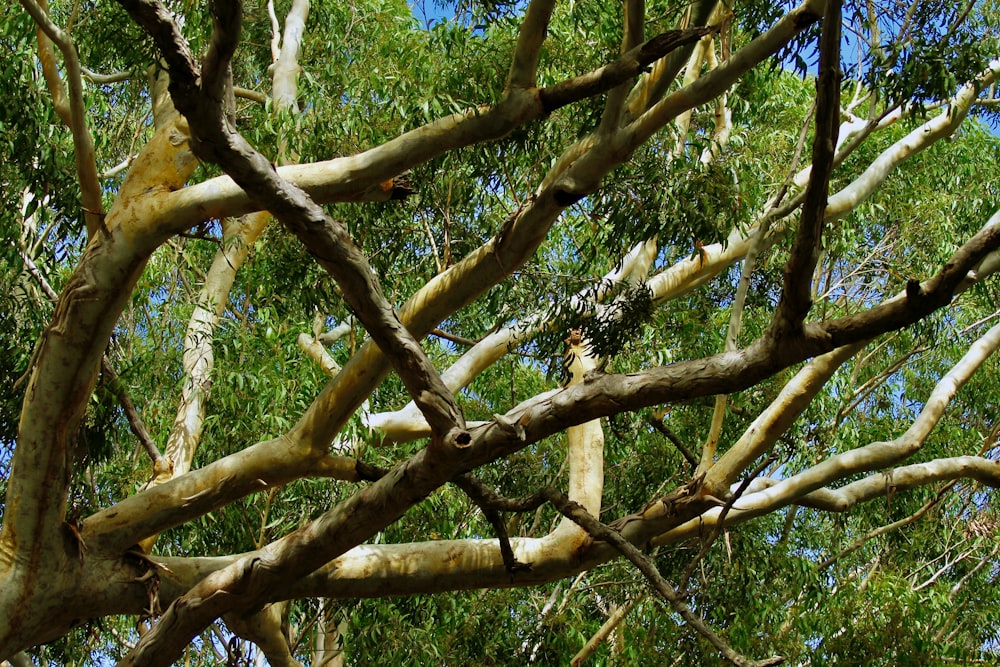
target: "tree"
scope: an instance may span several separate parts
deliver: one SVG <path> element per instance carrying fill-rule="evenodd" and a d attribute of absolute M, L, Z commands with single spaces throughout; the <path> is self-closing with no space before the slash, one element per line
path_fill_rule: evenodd
<path fill-rule="evenodd" d="M 2 158 L 4 309 L 3 508 L 0 536 L 0 654 L 14 664 L 115 660 L 125 666 L 240 659 L 246 640 L 272 665 L 366 663 L 372 650 L 394 663 L 434 654 L 439 662 L 582 662 L 614 631 L 613 651 L 629 664 L 777 662 L 978 660 L 997 652 L 996 423 L 996 268 L 1000 267 L 996 140 L 984 126 L 995 106 L 997 12 L 992 3 L 846 4 L 808 0 L 799 5 L 643 2 L 585 6 L 550 2 L 460 5 L 453 20 L 422 20 L 403 2 L 210 4 L 133 0 L 88 4 L 24 0 L 4 12 Z"/>

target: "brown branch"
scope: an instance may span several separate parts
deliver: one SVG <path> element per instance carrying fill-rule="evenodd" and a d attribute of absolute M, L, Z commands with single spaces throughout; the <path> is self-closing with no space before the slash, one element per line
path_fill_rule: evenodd
<path fill-rule="evenodd" d="M 760 476 L 766 468 L 776 460 L 776 456 L 772 453 L 749 475 L 741 483 L 737 490 L 726 500 L 725 505 L 720 509 L 719 521 L 710 534 L 703 542 L 701 549 L 688 564 L 680 579 L 680 589 L 685 590 L 697 564 L 707 555 L 711 547 L 725 529 L 725 518 L 731 510 L 736 502 L 746 491 L 754 480 Z"/>
<path fill-rule="evenodd" d="M 521 498 L 511 498 L 500 496 L 488 486 L 468 473 L 454 478 L 450 481 L 460 488 L 482 511 L 496 533 L 504 566 L 510 574 L 531 570 L 531 563 L 519 563 L 514 556 L 506 526 L 500 514 L 501 511 L 526 512 L 535 510 L 546 501 L 540 493 Z M 390 471 L 359 461 L 357 465 L 359 474 L 362 479 L 377 480 L 385 476 Z"/>
<path fill-rule="evenodd" d="M 667 600 L 676 612 L 730 662 L 735 665 L 761 667 L 768 665 L 778 665 L 784 663 L 784 658 L 777 656 L 760 661 L 755 661 L 740 654 L 729 646 L 698 616 L 691 610 L 682 597 L 660 573 L 653 562 L 639 549 L 628 541 L 619 533 L 590 515 L 582 506 L 570 500 L 563 494 L 553 489 L 546 489 L 541 493 L 558 511 L 584 529 L 593 539 L 606 542 L 612 546 L 637 567 L 660 596 Z"/>
<path fill-rule="evenodd" d="M 647 415 L 647 421 L 652 427 L 670 440 L 693 469 L 697 467 L 699 462 L 698 459 L 684 443 L 672 430 L 663 423 L 662 419 L 658 419 L 655 414 Z"/>
<path fill-rule="evenodd" d="M 101 368 L 110 388 L 115 395 L 124 411 L 131 429 L 138 439 L 153 463 L 154 471 L 166 470 L 171 464 L 165 459 L 158 449 L 129 395 L 106 355 L 101 359 Z"/>
<path fill-rule="evenodd" d="M 907 326 L 925 317 L 935 310 L 949 304 L 953 296 L 979 262 L 1000 245 L 1000 210 L 991 217 L 980 232 L 958 249 L 936 275 L 923 283 L 912 280 L 907 283 L 905 296 L 896 297 L 866 311 L 818 324 L 806 325 L 806 337 L 820 336 L 825 337 L 836 347 L 865 339 Z"/>
<path fill-rule="evenodd" d="M 811 178 L 807 187 L 798 233 L 785 268 L 783 290 L 771 324 L 771 335 L 780 340 L 799 332 L 811 305 L 811 280 L 817 261 L 828 200 L 830 179 L 833 169 L 840 122 L 840 91 L 841 73 L 839 68 L 840 52 L 841 0 L 827 0 L 820 42 L 819 78 L 817 82 L 816 121 L 813 149 Z"/>
<path fill-rule="evenodd" d="M 648 65 L 681 47 L 697 42 L 702 36 L 715 32 L 718 27 L 703 27 L 685 30 L 673 30 L 662 33 L 632 49 L 611 63 L 592 71 L 539 90 L 539 94 L 544 108 L 547 113 L 582 99 L 594 96 L 625 82 L 641 73 Z"/>
<path fill-rule="evenodd" d="M 509 498 L 501 496 L 484 483 L 469 474 L 455 476 L 451 482 L 457 486 L 478 506 L 493 528 L 498 540 L 501 556 L 507 571 L 512 575 L 531 570 L 531 563 L 520 563 L 515 558 L 505 523 L 502 518 L 500 511 L 525 512 L 532 511 L 544 504 L 545 499 L 540 493 L 521 498 Z M 357 467 L 359 475 L 362 479 L 377 480 L 388 474 L 388 470 L 358 461 Z"/>
<path fill-rule="evenodd" d="M 434 328 L 430 333 L 433 335 L 467 347 L 473 347 L 478 343 L 476 341 L 444 331 L 438 328 Z"/>
<path fill-rule="evenodd" d="M 907 326 L 950 301 L 950 296 L 971 268 L 1000 245 L 1000 213 L 980 233 L 958 251 L 935 278 L 927 282 L 920 309 L 904 298 L 893 299 L 867 312 L 806 327 L 806 339 L 799 345 L 773 349 L 760 339 L 746 349 L 673 364 L 631 374 L 605 374 L 553 394 L 530 398 L 485 426 L 474 429 L 472 446 L 462 452 L 463 470 L 470 470 L 518 451 L 569 426 L 619 412 L 745 389 L 789 366 L 853 341 L 864 341 L 885 332 Z M 262 490 L 261 479 L 276 485 L 307 474 L 302 465 L 282 464 L 269 453 L 276 442 L 264 442 L 212 463 L 181 478 L 129 498 L 86 519 L 84 525 L 91 541 L 124 548 L 142 538 L 144 531 L 159 532 L 202 515 L 236 499 Z M 714 505 L 694 506 L 662 520 L 635 522 L 636 541 L 648 539 L 686 521 L 688 512 L 702 511 Z M 141 528 L 120 526 L 114 517 L 123 513 L 139 513 L 142 517 Z M 177 497 L 197 498 L 177 508 Z M 217 483 L 221 475 L 228 480 L 224 487 Z M 147 507 L 166 508 L 162 511 L 150 512 Z"/>
<path fill-rule="evenodd" d="M 470 441 L 460 409 L 417 341 L 400 322 L 362 251 L 355 245 L 343 223 L 334 220 L 302 190 L 279 177 L 273 165 L 230 126 L 224 102 L 229 81 L 229 63 L 238 43 L 243 13 L 238 0 L 219 0 L 212 5 L 213 35 L 200 75 L 178 26 L 159 3 L 148 0 L 120 0 L 127 10 L 153 37 L 164 56 L 171 73 L 170 91 L 176 107 L 189 120 L 193 149 L 201 159 L 219 164 L 255 201 L 291 230 L 339 284 L 344 298 L 391 363 L 435 434 L 434 442 L 462 448 Z"/>
<path fill-rule="evenodd" d="M 507 570 L 512 576 L 519 572 L 530 571 L 532 563 L 521 563 L 516 560 L 510 542 L 506 526 L 500 511 L 501 507 L 515 507 L 518 512 L 532 511 L 544 503 L 544 498 L 537 494 L 525 499 L 509 499 L 501 497 L 486 485 L 469 474 L 465 474 L 455 478 L 451 481 L 466 493 L 473 502 L 478 506 L 493 528 L 498 540 L 502 559 Z"/>

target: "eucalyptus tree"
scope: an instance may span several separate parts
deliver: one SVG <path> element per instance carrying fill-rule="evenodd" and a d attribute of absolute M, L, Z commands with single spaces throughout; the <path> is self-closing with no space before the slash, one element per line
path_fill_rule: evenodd
<path fill-rule="evenodd" d="M 0 544 L 0 654 L 12 663 L 114 661 L 122 665 L 264 661 L 274 664 L 571 662 L 580 664 L 600 649 L 629 664 L 909 661 L 988 659 L 997 645 L 995 486 L 1000 485 L 995 414 L 998 256 L 997 143 L 988 130 L 1000 68 L 994 3 L 691 2 L 473 4 L 442 10 L 393 2 L 326 3 L 126 0 L 89 4 L 22 0 L 3 13 L 2 198 L 4 297 L 3 492 Z"/>

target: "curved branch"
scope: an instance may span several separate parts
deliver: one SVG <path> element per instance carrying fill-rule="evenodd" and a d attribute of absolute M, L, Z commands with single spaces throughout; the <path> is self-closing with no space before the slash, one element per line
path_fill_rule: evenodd
<path fill-rule="evenodd" d="M 121 82 L 139 78 L 135 73 L 128 71 L 115 72 L 111 74 L 99 74 L 81 65 L 82 75 L 88 80 L 95 84 L 102 85 Z"/>
<path fill-rule="evenodd" d="M 804 487 L 811 490 L 801 493 L 789 493 L 786 482 L 760 477 L 725 518 L 725 526 L 735 525 L 791 504 L 796 504 L 826 511 L 843 513 L 861 503 L 893 493 L 912 489 L 944 481 L 971 479 L 994 488 L 1000 487 L 1000 462 L 977 456 L 957 456 L 885 470 L 837 489 Z M 665 532 L 654 540 L 655 544 L 675 543 L 697 535 L 702 531 L 717 525 L 720 512 L 711 510 L 698 518 Z M 848 471 L 834 479 L 842 478 Z"/>
<path fill-rule="evenodd" d="M 551 110 L 549 103 L 561 106 L 602 93 L 634 77 L 652 61 L 691 37 L 666 33 L 648 41 L 612 63 L 595 71 L 546 88 L 510 88 L 497 104 L 462 111 L 434 121 L 360 154 L 307 165 L 280 167 L 277 174 L 303 190 L 318 202 L 385 200 L 392 194 L 384 185 L 400 174 L 450 150 L 502 138 L 515 128 L 543 117 Z M 155 207 L 145 211 L 151 229 L 166 235 L 179 232 L 209 218 L 243 214 L 255 210 L 255 204 L 231 178 L 227 176 L 215 178 L 177 191 L 162 193 Z M 688 109 L 710 100 L 716 93 L 716 86 L 709 86 L 685 96 Z M 731 77 L 718 84 L 724 89 L 769 52 L 744 65 L 747 69 L 726 71 Z M 612 166 L 621 162 L 628 154 L 619 154 L 619 146 L 611 148 Z M 601 175 L 610 169 L 607 152 L 597 159 L 604 166 Z M 787 41 L 793 33 L 781 30 L 776 38 Z M 771 39 L 765 46 L 779 48 L 781 43 Z M 181 57 L 178 66 L 188 60 Z M 163 37 L 172 43 L 173 37 Z"/>
<path fill-rule="evenodd" d="M 45 77 L 52 93 L 57 112 L 73 133 L 74 155 L 84 214 L 89 236 L 93 237 L 103 225 L 104 212 L 93 141 L 87 122 L 86 107 L 83 97 L 82 70 L 72 38 L 49 18 L 46 0 L 40 4 L 33 0 L 20 0 L 21 4 L 29 13 L 39 29 L 40 58 L 45 68 Z M 65 93 L 53 60 L 46 52 L 50 52 L 50 46 L 45 40 L 49 40 L 57 45 L 64 59 L 69 93 L 68 105 L 64 103 Z"/>
<path fill-rule="evenodd" d="M 734 391 L 748 387 L 793 364 L 829 351 L 837 337 L 849 345 L 918 321 L 932 310 L 906 308 L 905 299 L 894 299 L 861 315 L 807 325 L 805 338 L 795 345 L 774 351 L 760 340 L 744 350 L 678 363 L 628 375 L 606 374 L 593 377 L 589 382 L 529 399 L 490 424 L 473 429 L 471 446 L 463 450 L 460 468 L 467 470 L 509 454 L 573 425 L 626 410 Z M 105 543 L 124 549 L 152 531 L 158 532 L 211 511 L 234 498 L 261 490 L 268 485 L 306 474 L 310 464 L 301 459 L 289 464 L 285 448 L 294 447 L 300 436 L 259 444 L 196 470 L 157 489 L 142 492 L 88 518 L 83 526 L 96 534 L 105 534 Z M 315 402 L 296 429 L 332 428 L 329 443 L 339 428 L 329 415 L 343 409 L 345 391 L 360 403 L 368 394 L 359 392 L 357 384 L 370 382 L 377 359 L 373 345 L 355 355 L 338 378 L 349 378 L 353 386 L 334 383 Z M 1000 213 L 982 232 L 961 249 L 932 282 L 935 287 L 927 293 L 928 303 L 947 304 L 951 287 L 1000 244 Z M 678 523 L 679 516 L 657 510 L 642 518 L 653 520 L 636 523 L 653 536 Z M 352 459 L 330 464 L 340 479 L 357 479 Z M 141 528 L 121 522 L 122 517 L 141 518 Z M 177 497 L 193 496 L 199 500 L 177 506 Z M 844 321 L 855 322 L 856 316 L 863 319 L 858 326 L 843 327 Z M 108 540 L 107 531 L 115 533 L 117 542 Z M 831 330 L 839 331 L 836 337 L 827 333 Z"/>

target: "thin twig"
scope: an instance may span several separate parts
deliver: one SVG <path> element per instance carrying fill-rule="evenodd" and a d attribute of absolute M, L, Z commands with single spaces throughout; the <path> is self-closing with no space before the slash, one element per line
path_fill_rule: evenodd
<path fill-rule="evenodd" d="M 675 611 L 683 617 L 686 622 L 700 634 L 732 664 L 741 666 L 760 667 L 783 664 L 784 657 L 776 656 L 760 661 L 756 661 L 743 656 L 728 645 L 698 616 L 694 613 L 676 590 L 661 575 L 653 562 L 640 550 L 628 541 L 619 533 L 595 518 L 581 506 L 570 499 L 560 492 L 550 488 L 540 492 L 558 511 L 585 530 L 591 537 L 608 543 L 634 564 L 647 579 L 658 593 L 669 602 Z"/>
<path fill-rule="evenodd" d="M 655 414 L 647 415 L 647 422 L 656 430 L 668 438 L 691 466 L 692 470 L 698 466 L 698 459 L 677 435 L 659 419 Z"/>
<path fill-rule="evenodd" d="M 688 582 L 696 566 L 707 554 L 713 544 L 725 529 L 725 518 L 737 500 L 742 496 L 753 481 L 769 466 L 778 458 L 772 452 L 751 474 L 744 479 L 736 491 L 727 501 L 720 512 L 719 519 L 708 538 L 704 542 L 699 552 L 689 563 L 681 577 L 679 586 L 680 590 L 686 590 Z"/>

